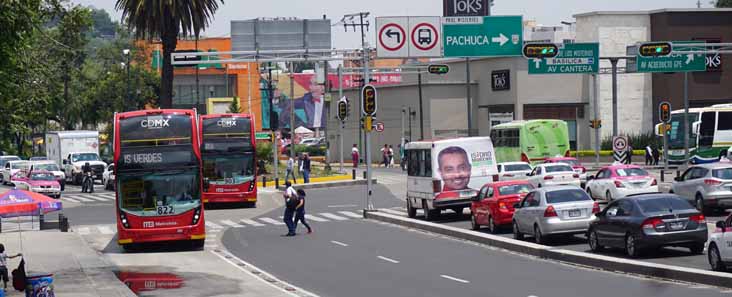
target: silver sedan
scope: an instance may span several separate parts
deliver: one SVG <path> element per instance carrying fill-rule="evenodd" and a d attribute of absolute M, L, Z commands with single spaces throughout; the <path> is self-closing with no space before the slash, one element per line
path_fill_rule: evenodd
<path fill-rule="evenodd" d="M 531 191 L 519 204 L 514 206 L 515 210 L 513 217 L 513 231 L 515 239 L 523 239 L 524 234 L 532 235 L 537 243 L 542 244 L 546 242 L 548 237 L 552 235 L 566 235 L 586 233 L 590 222 L 595 218 L 594 214 L 600 211 L 598 203 L 593 201 L 585 191 L 575 186 L 557 186 L 548 188 L 542 188 Z"/>
<path fill-rule="evenodd" d="M 702 164 L 690 167 L 680 176 L 676 178 L 671 187 L 672 192 L 690 201 L 701 211 L 705 213 L 715 209 L 723 209 L 732 208 L 732 163 L 726 162 L 718 162 L 720 163 Z"/>

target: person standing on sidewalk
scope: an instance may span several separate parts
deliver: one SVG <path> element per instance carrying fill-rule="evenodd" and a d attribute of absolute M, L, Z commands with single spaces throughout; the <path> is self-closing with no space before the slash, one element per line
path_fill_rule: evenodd
<path fill-rule="evenodd" d="M 294 216 L 297 205 L 299 204 L 298 197 L 296 190 L 292 186 L 292 184 L 288 179 L 285 183 L 286 189 L 283 194 L 285 201 L 285 209 L 283 217 L 283 220 L 287 227 L 288 233 L 282 236 L 292 237 L 296 235 L 295 230 Z"/>
<path fill-rule="evenodd" d="M 302 170 L 302 174 L 304 179 L 304 183 L 307 184 L 310 182 L 311 162 L 310 157 L 309 159 L 309 154 L 305 153 L 303 153 Z"/>
<path fill-rule="evenodd" d="M 294 160 L 292 156 L 290 156 L 287 162 L 286 167 L 286 175 L 285 180 L 288 181 L 290 176 L 292 175 L 293 183 L 295 184 L 297 183 L 296 178 L 294 171 Z"/>
<path fill-rule="evenodd" d="M 382 157 L 382 163 L 386 169 L 387 166 L 388 167 L 389 162 L 388 155 L 388 145 L 386 144 L 383 145 L 385 146 L 381 149 Z"/>
<path fill-rule="evenodd" d="M 296 231 L 298 222 L 302 222 L 302 224 L 306 226 L 307 230 L 307 234 L 311 234 L 312 232 L 312 228 L 307 222 L 305 218 L 305 200 L 306 194 L 304 190 L 303 189 L 299 189 L 297 191 L 297 195 L 299 200 L 299 204 L 296 208 L 294 223 Z"/>
<path fill-rule="evenodd" d="M 5 252 L 5 248 L 3 244 L 0 244 L 0 278 L 2 278 L 4 289 L 7 290 L 7 283 L 9 280 L 7 264 L 7 259 L 10 259 L 22 256 L 22 252 L 12 256 L 7 255 Z"/>
<path fill-rule="evenodd" d="M 392 168 L 394 164 L 394 153 L 393 146 L 391 145 L 389 145 L 388 152 L 389 166 L 387 167 Z"/>
<path fill-rule="evenodd" d="M 357 147 L 357 144 L 353 144 L 352 151 L 352 158 L 353 168 L 358 168 L 359 159 L 360 157 L 359 155 L 359 151 Z"/>
<path fill-rule="evenodd" d="M 298 173 L 301 177 L 303 174 L 303 154 L 299 153 L 296 153 L 297 163 L 297 167 Z"/>

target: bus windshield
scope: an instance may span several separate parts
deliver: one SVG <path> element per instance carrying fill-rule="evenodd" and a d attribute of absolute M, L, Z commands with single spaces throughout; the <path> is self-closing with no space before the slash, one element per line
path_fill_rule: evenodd
<path fill-rule="evenodd" d="M 166 207 L 164 214 L 171 215 L 180 214 L 200 206 L 199 175 L 196 169 L 184 169 L 180 170 L 150 171 L 131 173 L 118 176 L 119 182 L 118 196 L 120 208 L 132 214 L 140 216 L 160 216 L 159 208 Z"/>
<path fill-rule="evenodd" d="M 216 185 L 229 185 L 240 184 L 254 180 L 254 154 L 233 155 L 229 154 L 223 155 L 216 155 L 204 155 L 203 160 L 203 174 L 204 178 L 208 178 L 210 183 Z"/>
<path fill-rule="evenodd" d="M 672 114 L 670 123 L 671 127 L 671 131 L 669 133 L 669 140 L 668 144 L 670 149 L 677 149 L 684 148 L 684 113 L 675 113 L 677 114 Z M 696 147 L 697 140 L 695 135 L 692 133 L 691 128 L 689 130 L 689 143 L 691 147 Z M 689 113 L 689 128 L 691 124 L 697 121 L 699 117 L 699 113 Z"/>

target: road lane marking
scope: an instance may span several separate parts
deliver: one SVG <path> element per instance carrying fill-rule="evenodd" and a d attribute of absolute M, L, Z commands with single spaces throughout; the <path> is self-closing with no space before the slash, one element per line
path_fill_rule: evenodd
<path fill-rule="evenodd" d="M 307 214 L 305 214 L 306 219 L 309 220 L 320 222 L 329 222 L 329 220 L 318 217 L 313 215 Z"/>
<path fill-rule="evenodd" d="M 378 256 L 376 257 L 382 260 L 396 264 L 400 263 L 399 261 L 389 258 L 381 256 Z"/>
<path fill-rule="evenodd" d="M 378 210 L 389 214 L 403 216 L 407 214 L 404 212 L 399 211 L 391 209 L 380 209 Z"/>
<path fill-rule="evenodd" d="M 337 213 L 339 213 L 346 216 L 353 218 L 359 218 L 359 219 L 363 218 L 363 215 L 358 214 L 353 212 L 347 211 L 340 211 Z"/>
<path fill-rule="evenodd" d="M 343 204 L 341 205 L 330 205 L 326 207 L 331 208 L 345 208 L 352 207 L 356 207 L 359 205 L 353 204 Z"/>
<path fill-rule="evenodd" d="M 67 201 L 76 203 L 80 203 L 80 201 L 72 198 L 64 198 L 66 197 L 62 198 L 63 201 Z"/>
<path fill-rule="evenodd" d="M 87 235 L 91 233 L 89 227 L 81 227 L 76 230 L 80 235 Z"/>
<path fill-rule="evenodd" d="M 230 220 L 221 220 L 220 223 L 236 228 L 243 228 L 244 226 L 234 222 Z"/>
<path fill-rule="evenodd" d="M 101 233 L 107 235 L 114 234 L 115 232 L 113 229 L 108 226 L 98 226 L 97 228 L 100 232 Z"/>
<path fill-rule="evenodd" d="M 319 215 L 327 218 L 336 220 L 340 221 L 344 221 L 349 219 L 333 214 L 323 212 L 325 213 L 319 213 Z"/>
<path fill-rule="evenodd" d="M 347 247 L 350 245 L 337 241 L 330 241 L 330 242 L 335 244 L 338 245 L 345 247 Z"/>
<path fill-rule="evenodd" d="M 224 227 L 222 226 L 217 224 L 209 221 L 205 221 L 205 225 L 209 227 L 210 228 L 216 229 L 220 229 Z"/>
<path fill-rule="evenodd" d="M 263 217 L 265 218 L 259 218 L 259 220 L 263 221 L 263 222 L 275 225 L 285 225 L 284 222 L 280 222 L 275 220 L 271 218 Z"/>
<path fill-rule="evenodd" d="M 84 202 L 93 202 L 94 200 L 82 197 L 77 195 L 73 195 L 74 199 L 80 200 Z"/>
<path fill-rule="evenodd" d="M 108 198 L 104 198 L 91 195 L 80 195 L 88 199 L 92 199 L 98 201 L 106 202 L 110 200 Z"/>
<path fill-rule="evenodd" d="M 470 283 L 469 281 L 457 278 L 447 275 L 443 275 L 445 274 L 439 276 L 441 276 L 442 277 L 446 279 L 447 279 L 462 283 Z"/>
<path fill-rule="evenodd" d="M 265 225 L 250 219 L 241 219 L 240 221 L 245 224 L 252 225 L 250 226 L 260 227 L 265 226 Z"/>

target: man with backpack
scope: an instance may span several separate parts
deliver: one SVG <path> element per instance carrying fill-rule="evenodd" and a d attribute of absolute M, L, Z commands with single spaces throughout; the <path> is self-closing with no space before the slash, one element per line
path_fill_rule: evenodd
<path fill-rule="evenodd" d="M 297 192 L 292 186 L 292 184 L 289 180 L 285 182 L 286 189 L 284 193 L 285 203 L 285 210 L 283 218 L 284 222 L 288 229 L 288 233 L 282 236 L 292 237 L 296 235 L 296 226 L 294 221 L 293 221 L 296 208 L 300 203 Z"/>
<path fill-rule="evenodd" d="M 307 222 L 305 218 L 305 198 L 306 194 L 303 189 L 297 189 L 297 194 L 299 202 L 296 208 L 295 214 L 294 225 L 296 230 L 298 222 L 302 222 L 302 224 L 308 229 L 307 234 L 312 234 L 312 228 Z"/>

